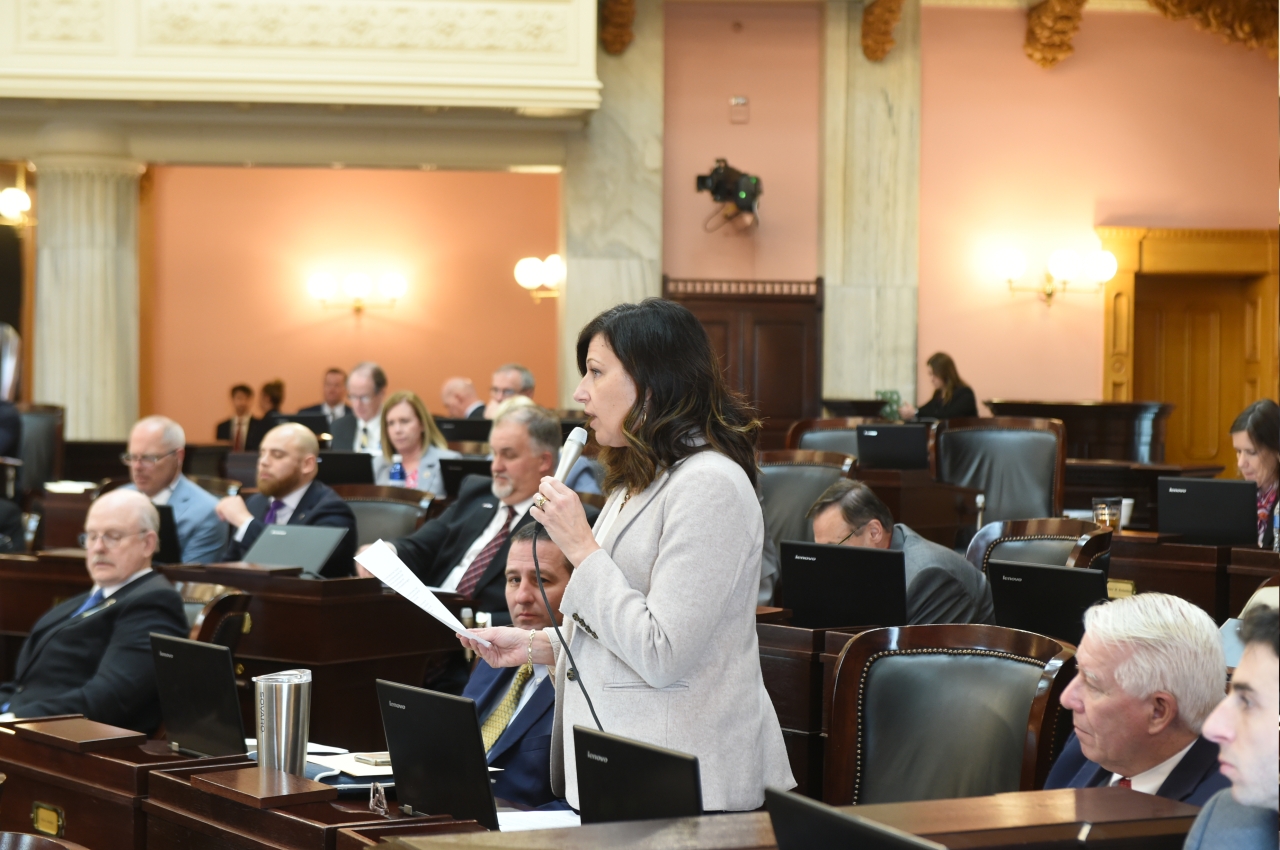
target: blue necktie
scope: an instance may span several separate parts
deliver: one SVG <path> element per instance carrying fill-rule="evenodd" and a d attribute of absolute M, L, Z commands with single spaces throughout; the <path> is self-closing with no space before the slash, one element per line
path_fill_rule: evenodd
<path fill-rule="evenodd" d="M 82 613 L 102 603 L 105 597 L 101 588 L 97 588 L 71 616 L 70 618 L 77 617 Z"/>

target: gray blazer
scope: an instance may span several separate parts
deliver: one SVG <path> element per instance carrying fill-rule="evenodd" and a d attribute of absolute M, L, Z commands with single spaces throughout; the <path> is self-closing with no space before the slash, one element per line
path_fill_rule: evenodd
<path fill-rule="evenodd" d="M 747 477 L 738 465 L 716 452 L 706 451 L 686 459 L 627 502 L 598 550 L 575 569 L 561 602 L 565 635 L 605 731 L 698 756 L 705 810 L 751 810 L 763 805 L 764 787 L 795 787 L 776 711 L 763 685 L 755 619 L 764 527 L 760 505 Z M 577 684 L 566 679 L 568 664 L 552 630 L 547 630 L 556 658 L 556 701 L 551 760 L 553 790 L 577 809 L 579 805 L 572 726 L 594 724 Z M 613 492 L 596 523 L 602 523 L 622 493 Z"/>
<path fill-rule="evenodd" d="M 909 624 L 964 623 L 995 624 L 992 596 L 986 576 L 959 554 L 924 538 L 900 522 L 893 527 L 890 549 L 904 552 L 907 612 Z"/>
<path fill-rule="evenodd" d="M 212 563 L 218 559 L 227 541 L 229 528 L 216 514 L 217 498 L 179 473 L 168 503 L 172 507 L 183 563 L 194 564 Z M 136 489 L 132 483 L 126 489 Z"/>
<path fill-rule="evenodd" d="M 443 458 L 457 458 L 462 457 L 461 453 L 448 449 L 442 449 L 430 444 L 421 455 L 418 469 L 417 490 L 431 493 L 442 498 L 452 494 L 446 494 L 440 461 Z M 392 462 L 379 453 L 374 458 L 373 463 L 376 485 L 391 485 L 390 473 Z"/>
<path fill-rule="evenodd" d="M 1278 815 L 1276 810 L 1242 805 L 1234 800 L 1229 787 L 1212 796 L 1202 808 L 1185 841 L 1184 850 L 1276 850 L 1278 835 Z"/>

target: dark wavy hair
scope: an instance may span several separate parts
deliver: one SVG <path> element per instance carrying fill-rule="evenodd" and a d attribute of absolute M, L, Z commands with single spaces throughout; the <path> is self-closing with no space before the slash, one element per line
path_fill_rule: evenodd
<path fill-rule="evenodd" d="M 957 389 L 968 386 L 960 377 L 953 359 L 944 352 L 938 352 L 927 359 L 927 365 L 932 371 L 943 383 L 941 390 L 943 403 L 949 403 Z"/>
<path fill-rule="evenodd" d="M 726 385 L 719 362 L 701 323 L 688 309 L 674 302 L 651 297 L 638 304 L 621 304 L 603 312 L 581 329 L 577 344 L 577 366 L 585 376 L 588 345 L 600 334 L 636 385 L 637 400 L 624 419 L 622 429 L 627 447 L 603 447 L 598 458 L 605 468 L 604 490 L 608 492 L 623 484 L 634 494 L 646 489 L 663 469 L 705 449 L 720 452 L 741 466 L 754 487 L 757 483 L 756 438 L 761 425 L 753 409 Z M 693 445 L 700 436 L 706 443 Z"/>
<path fill-rule="evenodd" d="M 1275 401 L 1265 398 L 1251 404 L 1237 416 L 1230 429 L 1230 433 L 1245 432 L 1256 450 L 1264 450 L 1272 453 L 1274 464 L 1273 475 L 1280 475 L 1280 408 Z"/>

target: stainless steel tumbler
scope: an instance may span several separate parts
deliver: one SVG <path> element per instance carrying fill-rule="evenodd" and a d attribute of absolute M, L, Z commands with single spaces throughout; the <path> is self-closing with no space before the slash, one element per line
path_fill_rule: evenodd
<path fill-rule="evenodd" d="M 257 712 L 257 756 L 259 766 L 301 776 L 304 772 L 309 731 L 309 717 L 312 676 L 310 670 L 298 669 L 254 677 Z"/>

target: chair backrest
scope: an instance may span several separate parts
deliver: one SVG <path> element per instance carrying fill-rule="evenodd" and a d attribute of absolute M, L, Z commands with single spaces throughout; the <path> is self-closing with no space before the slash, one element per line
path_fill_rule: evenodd
<path fill-rule="evenodd" d="M 806 419 L 795 422 L 788 431 L 786 437 L 786 449 L 804 449 L 818 451 L 832 451 L 857 456 L 857 425 L 886 421 L 872 417 L 842 417 L 823 419 Z"/>
<path fill-rule="evenodd" d="M 761 471 L 760 489 L 767 536 L 777 544 L 784 540 L 813 541 L 812 528 L 805 516 L 813 503 L 829 486 L 842 477 L 849 477 L 857 459 L 848 454 L 803 450 L 761 451 L 758 458 Z"/>
<path fill-rule="evenodd" d="M 28 403 L 17 404 L 22 420 L 22 431 L 19 454 L 24 466 L 20 477 L 22 490 L 29 493 L 47 482 L 62 479 L 65 450 L 64 433 L 65 410 L 62 406 Z"/>
<path fill-rule="evenodd" d="M 862 632 L 848 643 L 836 661 L 823 787 L 825 801 L 834 805 L 893 802 L 978 796 L 1041 787 L 1053 759 L 1061 692 L 1074 673 L 1074 648 L 1043 636 L 996 626 L 951 624 L 878 629 Z"/>
<path fill-rule="evenodd" d="M 190 628 L 188 639 L 225 646 L 235 653 L 241 635 L 248 631 L 248 608 L 252 600 L 252 596 L 237 589 L 214 583 L 194 582 L 175 582 L 174 586 L 182 597 Z"/>
<path fill-rule="evenodd" d="M 243 485 L 241 481 L 233 479 L 206 475 L 188 475 L 187 478 L 202 489 L 219 498 L 238 494 Z"/>
<path fill-rule="evenodd" d="M 1062 512 L 1065 470 L 1065 429 L 1061 420 L 1004 417 L 951 419 L 939 423 L 937 434 L 937 477 L 946 483 L 979 489 L 985 496 L 985 520 L 996 521 L 1060 516 Z"/>
<path fill-rule="evenodd" d="M 336 493 L 345 500 L 355 516 L 358 535 L 358 546 L 375 542 L 379 539 L 392 539 L 409 535 L 421 525 L 434 498 L 432 494 L 410 488 L 359 484 L 340 484 L 333 487 Z"/>
<path fill-rule="evenodd" d="M 1112 538 L 1112 529 L 1085 521 L 1062 518 L 1047 518 L 986 523 L 970 542 L 966 555 L 970 563 L 985 573 L 990 559 L 1032 564 L 1100 569 L 1106 572 L 1109 567 L 1109 549 Z"/>

